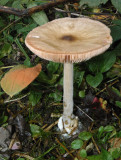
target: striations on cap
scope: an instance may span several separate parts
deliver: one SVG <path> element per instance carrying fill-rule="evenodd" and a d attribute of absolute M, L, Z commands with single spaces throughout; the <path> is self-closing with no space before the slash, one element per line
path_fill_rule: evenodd
<path fill-rule="evenodd" d="M 31 31 L 27 36 L 25 40 L 25 42 L 28 48 L 34 53 L 40 57 L 47 60 L 57 62 L 63 63 L 68 62 L 73 63 L 85 61 L 106 51 L 110 46 L 112 42 L 112 38 L 110 35 L 110 30 L 107 26 L 100 22 L 95 20 L 92 20 L 88 18 L 70 18 L 66 17 L 68 18 L 62 18 L 54 20 L 36 28 Z"/>

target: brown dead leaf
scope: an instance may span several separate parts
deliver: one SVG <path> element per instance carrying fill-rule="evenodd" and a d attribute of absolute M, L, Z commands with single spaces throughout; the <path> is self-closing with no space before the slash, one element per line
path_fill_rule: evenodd
<path fill-rule="evenodd" d="M 16 66 L 10 70 L 10 71 L 6 73 L 4 77 L 2 78 L 1 82 L 1 86 L 4 91 L 9 95 L 12 97 L 14 95 L 22 90 L 30 84 L 39 74 L 41 70 L 41 64 L 37 64 L 36 66 L 29 68 L 23 65 L 20 65 Z"/>
<path fill-rule="evenodd" d="M 113 138 L 109 141 L 111 145 L 111 148 L 120 148 L 121 142 L 121 138 Z M 109 148 L 109 150 L 110 150 L 110 149 Z"/>

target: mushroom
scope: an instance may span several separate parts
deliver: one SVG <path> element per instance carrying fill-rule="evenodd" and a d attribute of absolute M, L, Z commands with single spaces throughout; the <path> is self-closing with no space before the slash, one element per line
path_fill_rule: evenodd
<path fill-rule="evenodd" d="M 78 125 L 78 117 L 74 116 L 73 113 L 73 63 L 85 61 L 89 59 L 102 53 L 108 49 L 112 42 L 112 38 L 110 35 L 110 29 L 105 25 L 95 20 L 92 20 L 88 18 L 71 18 L 65 17 L 67 18 L 62 18 L 54 20 L 36 28 L 31 31 L 27 36 L 25 40 L 25 42 L 27 46 L 31 51 L 37 55 L 42 58 L 50 61 L 64 63 L 64 71 L 63 90 L 64 94 L 63 95 L 63 114 L 59 121 L 58 125 L 61 131 L 65 129 L 68 134 L 72 133 L 77 127 Z"/>

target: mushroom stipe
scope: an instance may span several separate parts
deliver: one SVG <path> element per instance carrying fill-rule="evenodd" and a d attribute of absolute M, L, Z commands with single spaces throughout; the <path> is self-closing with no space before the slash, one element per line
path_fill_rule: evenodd
<path fill-rule="evenodd" d="M 73 113 L 73 63 L 75 63 L 85 61 L 106 51 L 110 46 L 112 42 L 112 38 L 110 35 L 110 30 L 107 26 L 100 22 L 95 20 L 92 20 L 88 18 L 60 18 L 47 23 L 32 30 L 27 36 L 25 40 L 25 42 L 27 46 L 30 50 L 41 58 L 51 61 L 56 62 L 64 63 L 64 78 L 63 93 L 64 91 L 63 98 L 63 114 L 60 118 L 58 123 L 58 127 L 59 127 L 61 131 L 65 131 L 69 134 L 77 128 L 78 124 L 78 117 L 74 116 Z"/>

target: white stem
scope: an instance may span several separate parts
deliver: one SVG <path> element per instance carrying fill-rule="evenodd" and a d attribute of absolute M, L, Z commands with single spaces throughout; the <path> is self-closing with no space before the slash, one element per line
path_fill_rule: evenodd
<path fill-rule="evenodd" d="M 64 130 L 69 134 L 71 134 L 76 128 L 77 130 L 78 122 L 78 117 L 75 117 L 73 114 L 73 63 L 64 63 L 64 72 L 63 89 L 64 94 L 63 97 L 63 115 L 64 116 L 60 117 L 58 124 L 58 126 L 62 132 Z"/>
<path fill-rule="evenodd" d="M 71 118 L 73 111 L 73 63 L 64 63 L 64 79 L 63 84 L 64 82 L 63 87 L 64 92 L 63 99 L 63 109 L 64 107 L 63 112 L 63 116 L 67 116 L 65 117 L 70 116 Z"/>

